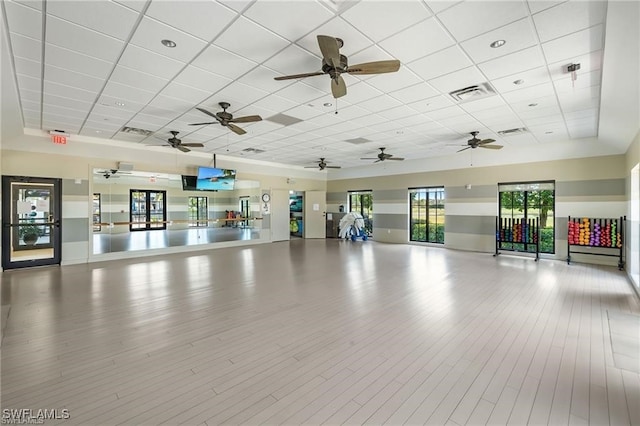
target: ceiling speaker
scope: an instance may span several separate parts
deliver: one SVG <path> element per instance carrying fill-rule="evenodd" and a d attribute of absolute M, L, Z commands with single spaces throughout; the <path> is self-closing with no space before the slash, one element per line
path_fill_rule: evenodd
<path fill-rule="evenodd" d="M 118 162 L 118 170 L 121 171 L 132 171 L 134 167 L 133 163 Z"/>

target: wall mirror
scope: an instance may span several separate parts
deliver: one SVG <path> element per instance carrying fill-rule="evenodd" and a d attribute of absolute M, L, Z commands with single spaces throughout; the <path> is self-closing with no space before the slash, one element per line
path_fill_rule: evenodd
<path fill-rule="evenodd" d="M 182 246 L 189 246 L 224 242 L 260 239 L 261 228 L 259 196 L 260 184 L 256 181 L 236 179 L 230 186 L 216 190 L 197 190 L 195 176 L 136 171 L 123 171 L 115 169 L 94 168 L 92 175 L 92 238 L 94 255 Z"/>

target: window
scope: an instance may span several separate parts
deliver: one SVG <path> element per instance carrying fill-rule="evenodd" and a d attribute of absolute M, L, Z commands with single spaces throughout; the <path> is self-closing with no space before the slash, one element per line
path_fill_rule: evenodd
<path fill-rule="evenodd" d="M 444 244 L 445 206 L 444 187 L 432 187 L 428 188 L 414 188 L 409 190 L 409 200 L 410 210 L 409 214 L 410 230 L 410 241 L 437 243 Z"/>
<path fill-rule="evenodd" d="M 130 203 L 131 207 L 130 216 L 130 230 L 133 231 L 139 230 L 166 229 L 166 191 L 157 191 L 132 189 L 130 192 Z"/>
<path fill-rule="evenodd" d="M 541 182 L 503 183 L 498 185 L 499 193 L 499 220 L 506 219 L 538 219 L 540 228 L 539 247 L 541 253 L 555 253 L 555 237 L 554 233 L 555 213 L 555 182 L 551 181 Z M 532 244 L 520 244 L 502 243 L 500 248 L 505 250 L 526 251 L 534 252 L 536 247 Z"/>
<path fill-rule="evenodd" d="M 188 199 L 188 204 L 189 226 L 192 227 L 200 227 L 207 226 L 208 212 L 208 202 L 207 197 L 199 196 L 190 196 Z"/>
<path fill-rule="evenodd" d="M 368 236 L 372 236 L 373 232 L 373 206 L 372 191 L 350 191 L 349 194 L 348 212 L 353 212 L 360 213 L 364 219 L 364 229 Z"/>

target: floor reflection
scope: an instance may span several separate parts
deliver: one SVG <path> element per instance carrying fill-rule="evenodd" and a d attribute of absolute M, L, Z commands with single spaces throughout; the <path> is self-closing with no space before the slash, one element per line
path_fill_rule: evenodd
<path fill-rule="evenodd" d="M 93 254 L 101 254 L 117 252 L 155 249 L 171 247 L 188 246 L 221 242 L 255 240 L 260 239 L 260 229 L 254 228 L 198 228 L 194 229 L 174 230 L 156 230 L 140 231 L 118 234 L 93 234 Z"/>

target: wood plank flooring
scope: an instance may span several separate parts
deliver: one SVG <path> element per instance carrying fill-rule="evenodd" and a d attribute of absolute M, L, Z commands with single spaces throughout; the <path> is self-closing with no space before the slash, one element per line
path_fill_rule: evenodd
<path fill-rule="evenodd" d="M 305 240 L 60 267 L 10 271 L 2 274 L 2 305 L 10 305 L 1 348 L 2 409 L 29 409 L 68 410 L 70 419 L 47 420 L 46 424 L 93 425 L 343 424 L 524 425 L 552 424 L 640 425 L 640 374 L 614 363 L 609 317 L 639 317 L 640 304 L 625 275 L 613 268 L 516 257 L 463 252 L 430 247 L 330 240 Z"/>

